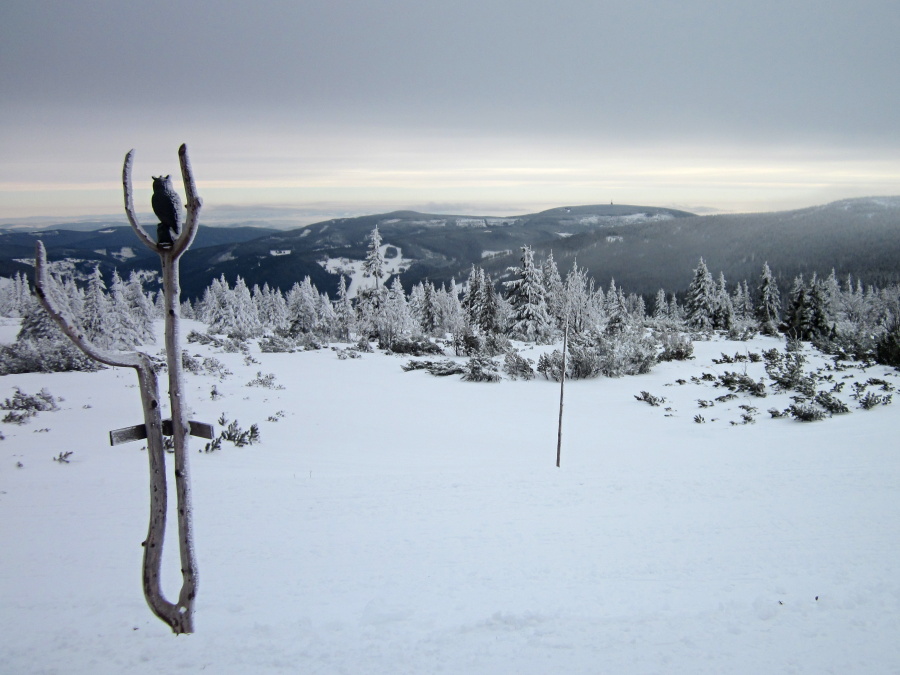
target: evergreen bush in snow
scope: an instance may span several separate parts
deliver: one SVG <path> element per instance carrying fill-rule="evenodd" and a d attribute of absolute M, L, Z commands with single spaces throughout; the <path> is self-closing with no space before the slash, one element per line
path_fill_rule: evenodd
<path fill-rule="evenodd" d="M 403 338 L 394 340 L 390 347 L 390 351 L 396 354 L 401 354 L 413 356 L 440 355 L 444 354 L 442 348 L 428 339 Z"/>
<path fill-rule="evenodd" d="M 676 361 L 680 361 L 692 359 L 694 350 L 693 341 L 689 335 L 679 332 L 666 330 L 660 332 L 655 335 L 655 339 L 661 344 L 662 349 L 658 357 L 659 362 Z"/>
<path fill-rule="evenodd" d="M 504 360 L 503 371 L 513 380 L 517 379 L 530 380 L 534 378 L 535 373 L 533 361 L 522 356 L 514 350 L 510 350 L 505 355 Z"/>
<path fill-rule="evenodd" d="M 465 369 L 462 379 L 469 382 L 496 382 L 502 379 L 497 365 L 490 357 L 484 356 L 472 356 L 466 364 Z"/>

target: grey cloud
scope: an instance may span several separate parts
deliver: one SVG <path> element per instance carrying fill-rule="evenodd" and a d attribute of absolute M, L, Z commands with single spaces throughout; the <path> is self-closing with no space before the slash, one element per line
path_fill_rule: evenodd
<path fill-rule="evenodd" d="M 432 3 L 392 0 L 375 3 L 322 1 L 249 3 L 204 1 L 180 3 L 11 2 L 2 9 L 0 91 L 11 106 L 107 107 L 116 111 L 147 111 L 172 123 L 254 116 L 259 120 L 327 121 L 378 126 L 506 130 L 528 133 L 567 133 L 616 138 L 694 138 L 726 136 L 874 139 L 893 133 L 900 100 L 896 43 L 900 20 L 895 2 L 709 2 L 705 1 L 555 2 L 485 0 Z"/>

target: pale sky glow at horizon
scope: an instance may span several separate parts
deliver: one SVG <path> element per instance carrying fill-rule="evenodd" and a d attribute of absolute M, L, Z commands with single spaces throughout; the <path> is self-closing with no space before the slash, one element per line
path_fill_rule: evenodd
<path fill-rule="evenodd" d="M 605 1 L 463 0 L 444 5 L 395 0 L 380 3 L 276 0 L 259 5 L 225 0 L 176 3 L 49 2 L 10 0 L 0 10 L 0 220 L 121 213 L 120 173 L 125 151 L 135 147 L 136 201 L 149 203 L 150 175 L 178 173 L 177 147 L 187 141 L 206 208 L 285 206 L 316 213 L 373 212 L 398 208 L 505 216 L 556 206 L 611 202 L 752 212 L 796 208 L 851 197 L 900 194 L 899 9 L 894 1 L 820 2 Z"/>

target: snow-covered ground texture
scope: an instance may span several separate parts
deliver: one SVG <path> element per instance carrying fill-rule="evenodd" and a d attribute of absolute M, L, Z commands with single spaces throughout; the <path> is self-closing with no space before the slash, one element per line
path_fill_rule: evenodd
<path fill-rule="evenodd" d="M 0 398 L 44 388 L 63 400 L 56 412 L 41 412 L 24 425 L 0 424 L 0 670 L 4 673 L 685 673 L 897 673 L 900 669 L 900 457 L 896 442 L 900 405 L 880 405 L 812 423 L 770 418 L 765 409 L 790 405 L 788 393 L 715 401 L 728 392 L 701 377 L 745 369 L 755 380 L 763 374 L 761 363 L 715 365 L 712 358 L 783 346 L 781 341 L 761 337 L 748 342 L 697 342 L 694 361 L 660 364 L 647 376 L 567 382 L 561 468 L 555 468 L 559 386 L 546 380 L 473 383 L 400 369 L 407 359 L 376 352 L 342 360 L 331 350 L 286 354 L 224 354 L 190 343 L 189 352 L 219 359 L 233 374 L 186 376 L 194 420 L 217 423 L 218 417 L 261 426 L 261 444 L 204 453 L 201 439 L 192 439 L 191 460 L 200 582 L 194 635 L 176 637 L 150 613 L 141 594 L 140 567 L 148 514 L 147 457 L 139 442 L 109 448 L 107 430 L 142 422 L 135 377 L 129 370 L 0 378 Z M 169 540 L 164 585 L 172 598 L 180 585 L 176 548 Z M 890 368 L 842 371 L 835 378 L 900 380 Z M 741 404 L 759 408 L 754 423 L 740 426 Z M 668 400 L 656 407 L 635 399 L 642 390 Z M 69 464 L 51 460 L 70 450 Z M 272 387 L 246 386 L 255 379 Z"/>

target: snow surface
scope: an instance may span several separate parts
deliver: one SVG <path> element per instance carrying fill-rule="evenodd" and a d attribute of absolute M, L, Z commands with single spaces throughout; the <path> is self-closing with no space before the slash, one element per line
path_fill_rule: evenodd
<path fill-rule="evenodd" d="M 262 444 L 204 454 L 195 438 L 191 457 L 199 576 L 196 634 L 176 637 L 148 611 L 141 592 L 140 567 L 148 513 L 147 459 L 140 442 L 109 448 L 107 430 L 142 422 L 135 375 L 129 370 L 0 377 L 0 401 L 17 386 L 32 394 L 44 387 L 65 399 L 59 411 L 40 413 L 25 426 L 0 424 L 0 661 L 2 673 L 608 673 L 890 673 L 900 670 L 900 460 L 895 441 L 900 409 L 896 403 L 808 424 L 768 417 L 764 409 L 789 403 L 786 395 L 734 400 L 702 411 L 709 421 L 696 425 L 697 401 L 726 393 L 690 377 L 744 369 L 744 364 L 712 365 L 712 357 L 782 345 L 759 337 L 749 343 L 697 342 L 695 361 L 661 364 L 646 376 L 567 382 L 561 469 L 555 463 L 559 387 L 543 379 L 480 384 L 400 370 L 406 359 L 377 353 L 340 361 L 333 350 L 288 354 L 252 354 L 259 364 L 191 344 L 190 354 L 213 355 L 234 372 L 226 378 L 186 376 L 192 419 L 214 423 L 219 416 L 261 426 Z M 179 587 L 177 552 L 170 540 L 164 565 L 166 592 L 172 597 Z M 732 426 L 740 403 L 758 405 L 761 413 L 753 425 Z M 245 386 L 259 372 L 275 374 L 279 390 Z M 879 367 L 851 374 L 899 381 L 894 372 Z M 669 399 L 657 408 L 634 399 L 643 390 Z M 62 451 L 73 451 L 69 465 L 50 461 Z M 760 364 L 747 364 L 747 373 L 756 378 Z M 225 397 L 210 400 L 213 384 Z"/>

